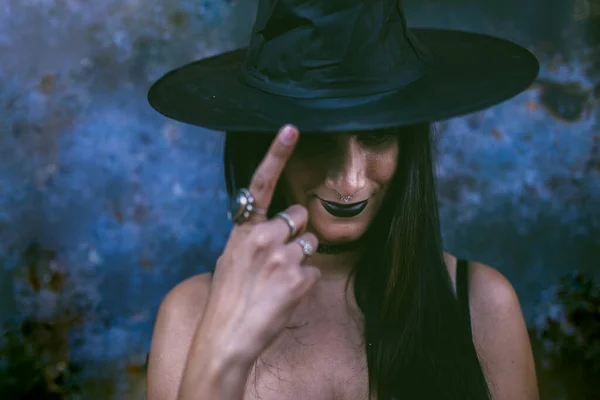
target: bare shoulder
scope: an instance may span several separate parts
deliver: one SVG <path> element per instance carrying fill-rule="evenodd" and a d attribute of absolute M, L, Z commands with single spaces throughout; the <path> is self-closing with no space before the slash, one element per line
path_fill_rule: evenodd
<path fill-rule="evenodd" d="M 495 323 L 497 318 L 502 318 L 504 323 L 509 322 L 518 323 L 522 318 L 522 313 L 517 295 L 511 283 L 497 270 L 487 265 L 477 262 L 469 262 L 469 294 L 471 311 L 473 316 L 486 324 Z M 508 316 L 508 321 L 505 320 Z"/>
<path fill-rule="evenodd" d="M 189 327 L 193 325 L 192 329 L 195 329 L 195 325 L 201 317 L 203 311 L 203 307 L 210 293 L 210 288 L 212 280 L 212 273 L 203 273 L 189 278 L 183 281 L 170 290 L 163 300 L 158 313 L 156 325 L 168 324 L 172 327 L 177 326 L 184 326 Z"/>
<path fill-rule="evenodd" d="M 497 270 L 487 265 L 476 262 L 470 262 L 468 274 L 469 278 L 469 299 L 474 341 L 484 368 L 489 378 L 493 399 L 529 400 L 538 399 L 537 385 L 534 361 L 528 333 L 517 294 L 509 281 Z"/>
<path fill-rule="evenodd" d="M 159 309 L 154 328 L 148 363 L 147 384 L 148 400 L 172 400 L 176 399 L 179 384 L 185 365 L 188 351 L 191 344 L 196 327 L 202 316 L 209 295 L 212 276 L 209 272 L 189 278 L 175 286 L 164 298 Z"/>
<path fill-rule="evenodd" d="M 487 265 L 477 262 L 468 262 L 469 292 L 470 307 L 472 318 L 476 316 L 479 321 L 472 322 L 482 322 L 478 317 L 485 317 L 486 323 L 489 323 L 492 315 L 499 316 L 503 313 L 513 313 L 522 316 L 521 310 L 517 296 L 510 282 L 497 270 Z M 456 290 L 457 257 L 445 251 L 444 258 L 446 265 L 454 290 Z"/>

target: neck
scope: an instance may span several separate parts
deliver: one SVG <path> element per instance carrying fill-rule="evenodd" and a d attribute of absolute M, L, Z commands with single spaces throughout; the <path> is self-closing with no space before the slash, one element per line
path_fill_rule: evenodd
<path fill-rule="evenodd" d="M 355 245 L 346 247 L 345 245 L 325 246 L 320 245 L 319 250 L 306 260 L 306 263 L 319 268 L 321 272 L 321 282 L 328 285 L 337 282 L 344 283 L 349 275 L 352 268 L 358 260 L 361 252 L 359 247 Z"/>
<path fill-rule="evenodd" d="M 351 242 L 347 242 L 339 244 L 319 244 L 317 252 L 323 254 L 339 254 L 352 252 L 356 250 L 360 245 L 360 241 L 353 241 Z"/>
<path fill-rule="evenodd" d="M 360 317 L 361 313 L 354 298 L 354 279 L 350 279 L 348 287 L 346 284 L 353 266 L 358 262 L 360 251 L 356 251 L 336 254 L 315 253 L 304 262 L 308 265 L 315 266 L 321 271 L 321 278 L 313 288 L 308 292 L 295 312 L 295 321 L 310 322 L 316 322 L 337 321 L 350 315 Z"/>

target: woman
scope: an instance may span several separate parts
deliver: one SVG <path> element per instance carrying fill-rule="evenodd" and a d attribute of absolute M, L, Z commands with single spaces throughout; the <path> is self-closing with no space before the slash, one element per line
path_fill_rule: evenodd
<path fill-rule="evenodd" d="M 484 35 L 430 29 L 408 30 L 401 5 L 391 0 L 330 0 L 321 3 L 296 0 L 260 1 L 250 47 L 194 63 L 167 74 L 152 87 L 148 98 L 155 109 L 174 119 L 227 132 L 225 148 L 226 182 L 231 201 L 230 216 L 235 225 L 213 274 L 200 274 L 181 283 L 165 297 L 156 321 L 148 366 L 148 396 L 149 400 L 194 399 L 495 399 L 528 400 L 537 398 L 535 370 L 527 332 L 515 292 L 503 275 L 486 265 L 461 261 L 442 251 L 430 147 L 431 121 L 478 110 L 506 99 L 524 90 L 537 74 L 538 63 L 530 53 L 515 44 Z"/>

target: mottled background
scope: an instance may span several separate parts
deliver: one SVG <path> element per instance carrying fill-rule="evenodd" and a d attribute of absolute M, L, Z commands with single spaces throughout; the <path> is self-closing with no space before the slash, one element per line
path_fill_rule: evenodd
<path fill-rule="evenodd" d="M 57 398 L 140 399 L 144 364 L 155 313 L 164 294 L 178 281 L 212 267 L 231 227 L 225 218 L 226 199 L 221 167 L 222 135 L 167 120 L 147 106 L 145 94 L 150 83 L 171 68 L 205 56 L 244 45 L 253 20 L 257 0 L 238 1 L 142 0 L 0 0 L 0 322 L 6 322 L 4 335 L 12 344 L 3 349 L 0 366 L 13 372 L 1 375 L 7 395 L 23 380 L 53 386 Z M 516 287 L 531 329 L 542 325 L 544 316 L 557 312 L 552 300 L 561 276 L 576 270 L 598 280 L 600 271 L 600 2 L 596 0 L 405 0 L 411 25 L 459 28 L 495 34 L 522 43 L 537 55 L 542 65 L 540 78 L 530 89 L 514 99 L 491 109 L 439 124 L 439 189 L 443 232 L 448 251 L 491 264 L 503 272 Z M 37 394 L 22 398 L 52 398 L 33 387 Z M 567 396 L 552 388 L 556 399 Z"/>

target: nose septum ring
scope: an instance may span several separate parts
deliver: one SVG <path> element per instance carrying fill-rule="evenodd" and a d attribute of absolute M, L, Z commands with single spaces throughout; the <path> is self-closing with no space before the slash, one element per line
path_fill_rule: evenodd
<path fill-rule="evenodd" d="M 352 199 L 354 195 L 350 195 L 346 196 L 341 195 L 340 193 L 334 190 L 340 198 L 340 201 L 347 203 Z"/>

